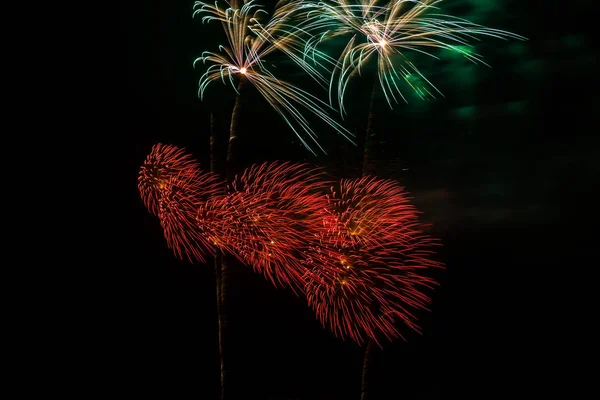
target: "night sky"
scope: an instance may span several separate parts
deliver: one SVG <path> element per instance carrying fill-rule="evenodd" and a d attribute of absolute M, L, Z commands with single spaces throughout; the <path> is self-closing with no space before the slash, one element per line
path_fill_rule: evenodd
<path fill-rule="evenodd" d="M 593 26 L 592 15 L 579 7 L 587 1 L 563 2 L 560 8 L 547 1 L 477 0 L 446 0 L 447 12 L 499 29 L 512 31 L 530 39 L 526 42 L 486 39 L 476 47 L 492 69 L 447 55 L 440 61 L 418 58 L 413 60 L 446 96 L 425 103 L 414 97 L 390 110 L 382 106 L 378 114 L 375 169 L 378 176 L 396 179 L 412 194 L 425 222 L 432 224 L 431 232 L 445 244 L 438 257 L 448 268 L 435 274 L 442 286 L 433 293 L 432 313 L 420 313 L 423 335 L 405 330 L 407 340 L 385 343 L 383 351 L 374 352 L 370 399 L 488 398 L 501 394 L 536 395 L 554 369 L 549 365 L 564 353 L 556 347 L 570 324 L 562 293 L 551 280 L 572 275 L 586 276 L 586 254 L 593 242 L 587 220 L 592 214 L 594 185 L 598 182 L 597 54 L 593 50 L 597 45 L 587 31 Z M 222 117 L 231 111 L 233 90 L 216 82 L 203 103 L 197 98 L 197 84 L 203 68 L 193 71 L 192 62 L 204 50 L 216 50 L 215 29 L 191 19 L 193 0 L 130 2 L 121 11 L 127 85 L 120 95 L 123 134 L 127 156 L 119 177 L 125 218 L 122 230 L 125 248 L 117 275 L 127 292 L 116 332 L 133 397 L 151 396 L 168 399 L 218 399 L 219 388 L 214 263 L 194 264 L 178 260 L 165 245 L 158 219 L 146 211 L 137 192 L 137 171 L 153 144 L 160 142 L 185 147 L 208 170 L 210 110 Z M 229 283 L 229 383 L 235 399 L 359 399 L 363 349 L 354 343 L 344 342 L 322 328 L 302 298 L 275 287 L 245 266 L 235 265 Z M 336 177 L 357 176 L 361 153 L 325 128 L 319 134 L 329 155 L 313 156 L 303 148 L 289 127 L 256 95 L 249 95 L 242 117 L 243 165 L 272 160 L 290 160 L 324 167 Z M 345 125 L 360 130 L 369 108 L 359 84 L 350 95 L 352 112 Z M 302 77 L 296 69 L 286 64 L 277 71 L 293 82 Z"/>

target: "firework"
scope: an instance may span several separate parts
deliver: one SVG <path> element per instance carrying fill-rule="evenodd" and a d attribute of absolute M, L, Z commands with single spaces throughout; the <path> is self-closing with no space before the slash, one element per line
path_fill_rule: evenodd
<path fill-rule="evenodd" d="M 303 1 L 283 1 L 277 6 L 271 19 L 266 23 L 259 22 L 267 12 L 251 0 L 240 7 L 236 2 L 227 3 L 221 8 L 219 1 L 212 4 L 196 1 L 194 15 L 203 15 L 203 22 L 218 21 L 222 23 L 229 46 L 219 46 L 219 52 L 203 52 L 201 56 L 194 61 L 194 66 L 198 61 L 211 64 L 199 80 L 199 96 L 203 100 L 205 90 L 211 82 L 227 80 L 237 92 L 235 80 L 245 79 L 257 89 L 264 98 L 287 123 L 306 148 L 314 154 L 311 144 L 316 145 L 321 151 L 326 152 L 319 144 L 317 135 L 304 115 L 303 109 L 315 115 L 349 140 L 354 135 L 329 116 L 328 112 L 331 107 L 313 95 L 289 83 L 279 79 L 267 68 L 264 58 L 275 50 L 281 51 L 303 68 L 311 76 L 322 82 L 328 80 L 317 70 L 299 56 L 308 43 L 303 37 L 304 31 L 295 27 L 291 21 L 292 16 L 303 7 Z"/>
<path fill-rule="evenodd" d="M 438 243 L 422 233 L 418 222 L 416 209 L 410 205 L 406 193 L 396 183 L 368 177 L 354 180 L 342 180 L 339 192 L 333 190 L 328 197 L 329 204 L 321 219 L 322 224 L 315 240 L 306 254 L 307 263 L 312 266 L 305 274 L 307 299 L 321 323 L 337 336 L 361 343 L 368 337 L 379 344 L 382 338 L 389 340 L 402 336 L 398 327 L 399 320 L 413 330 L 419 330 L 415 311 L 426 309 L 430 299 L 424 292 L 435 285 L 435 281 L 427 275 L 429 268 L 442 266 L 432 259 L 432 247 Z"/>
<path fill-rule="evenodd" d="M 161 193 L 158 214 L 168 247 L 180 258 L 186 258 L 190 261 L 206 262 L 204 256 L 208 254 L 215 255 L 215 247 L 199 228 L 196 222 L 197 210 L 211 198 L 216 195 L 221 194 L 225 185 L 213 174 L 200 171 L 192 175 L 178 175 L 169 179 Z"/>
<path fill-rule="evenodd" d="M 335 96 L 341 112 L 345 114 L 343 102 L 350 79 L 363 68 L 371 59 L 376 58 L 378 80 L 390 107 L 401 99 L 406 100 L 400 88 L 402 80 L 422 98 L 442 93 L 421 74 L 416 66 L 407 58 L 406 53 L 415 52 L 438 58 L 429 51 L 435 48 L 447 49 L 461 54 L 472 62 L 485 64 L 480 55 L 473 52 L 469 43 L 481 36 L 489 36 L 502 39 L 526 39 L 521 36 L 504 31 L 485 27 L 466 20 L 438 13 L 437 5 L 442 0 L 394 0 L 383 2 L 375 0 L 332 0 L 325 2 L 319 2 L 305 7 L 303 29 L 312 32 L 324 32 L 319 35 L 315 34 L 314 38 L 305 49 L 305 58 L 309 58 L 318 44 L 327 38 L 343 35 L 350 37 L 332 73 L 330 83 L 330 103 Z M 317 52 L 321 58 L 324 53 Z"/>
<path fill-rule="evenodd" d="M 214 174 L 202 171 L 198 163 L 183 149 L 171 145 L 155 144 L 140 169 L 138 180 L 138 187 L 143 201 L 146 206 L 153 214 L 158 215 L 169 248 L 173 250 L 178 257 L 205 262 L 204 255 L 208 253 L 214 253 L 214 247 L 211 243 L 207 242 L 195 223 L 196 212 L 199 206 L 212 197 L 224 193 L 225 185 Z"/>
<path fill-rule="evenodd" d="M 306 268 L 301 261 L 299 256 L 306 247 L 315 223 L 328 202 L 322 194 L 328 186 L 320 171 L 311 169 L 304 165 L 276 162 L 253 166 L 234 180 L 227 195 L 213 198 L 200 208 L 198 214 L 198 223 L 208 240 L 225 251 L 233 254 L 246 264 L 251 266 L 277 286 L 291 287 L 296 292 L 303 289 L 302 279 Z"/>
<path fill-rule="evenodd" d="M 184 177 L 197 175 L 200 170 L 199 164 L 183 149 L 175 146 L 158 143 L 153 146 L 140 169 L 138 179 L 138 188 L 143 201 L 148 210 L 156 216 L 159 210 L 159 201 L 162 193 L 170 179 L 176 176 Z"/>

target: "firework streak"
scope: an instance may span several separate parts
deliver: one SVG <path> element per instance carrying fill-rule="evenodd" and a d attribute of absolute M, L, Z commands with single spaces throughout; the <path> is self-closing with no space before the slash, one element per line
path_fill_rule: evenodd
<path fill-rule="evenodd" d="M 204 262 L 206 254 L 214 254 L 215 248 L 198 229 L 196 223 L 196 216 L 198 205 L 204 203 L 209 199 L 223 193 L 225 186 L 215 174 L 202 171 L 196 161 L 181 148 L 169 145 L 157 144 L 152 149 L 141 168 L 138 179 L 138 187 L 143 201 L 149 211 L 158 216 L 169 248 L 173 250 L 178 257 Z"/>
<path fill-rule="evenodd" d="M 398 327 L 399 323 L 418 331 L 416 312 L 427 309 L 430 298 L 425 294 L 437 284 L 429 275 L 430 269 L 443 266 L 433 259 L 433 249 L 440 243 L 423 233 L 418 218 L 418 211 L 410 203 L 407 193 L 394 181 L 368 177 L 343 181 L 333 186 L 323 172 L 304 165 L 281 162 L 270 162 L 248 168 L 226 187 L 215 175 L 202 171 L 189 155 L 177 147 L 158 144 L 152 150 L 140 170 L 138 187 L 144 203 L 149 210 L 158 215 L 168 245 L 178 257 L 203 262 L 206 256 L 221 252 L 233 255 L 277 286 L 289 288 L 296 293 L 303 293 L 322 324 L 337 336 L 360 343 L 370 338 L 380 345 L 382 339 L 390 340 L 402 336 Z"/>
<path fill-rule="evenodd" d="M 229 82 L 235 90 L 237 80 L 246 79 L 284 120 L 297 136 L 305 147 L 314 154 L 313 145 L 325 152 L 318 142 L 318 136 L 305 116 L 306 112 L 313 114 L 351 142 L 353 134 L 332 118 L 328 113 L 334 110 L 320 99 L 292 84 L 276 77 L 267 66 L 266 57 L 275 51 L 280 51 L 293 61 L 318 82 L 322 84 L 328 79 L 303 59 L 302 53 L 310 38 L 304 31 L 298 29 L 291 18 L 304 7 L 304 2 L 296 0 L 280 2 L 269 20 L 263 23 L 267 13 L 261 6 L 251 0 L 242 4 L 238 1 L 206 3 L 197 1 L 194 6 L 194 16 L 201 15 L 203 22 L 220 21 L 229 46 L 220 45 L 218 52 L 206 51 L 194 61 L 194 66 L 200 62 L 209 65 L 199 81 L 199 96 L 202 100 L 209 83 L 217 81 Z"/>
<path fill-rule="evenodd" d="M 327 0 L 329 1 L 307 2 L 299 12 L 300 28 L 314 36 L 308 40 L 304 52 L 304 61 L 314 57 L 316 64 L 328 67 L 330 72 L 330 102 L 339 104 L 340 111 L 345 115 L 344 102 L 349 81 L 371 62 L 377 66 L 377 79 L 390 107 L 401 100 L 406 101 L 401 89 L 403 83 L 409 87 L 421 98 L 433 97 L 441 93 L 419 70 L 408 58 L 409 53 L 417 53 L 439 59 L 431 50 L 442 49 L 460 54 L 470 61 L 484 64 L 482 57 L 474 52 L 471 43 L 482 37 L 525 40 L 524 37 L 508 32 L 483 26 L 466 20 L 441 13 L 439 5 L 442 0 Z M 337 60 L 316 49 L 319 44 L 334 37 L 344 37 L 346 45 Z"/>
<path fill-rule="evenodd" d="M 198 212 L 198 223 L 205 234 L 216 245 L 233 254 L 243 262 L 251 266 L 277 286 L 290 287 L 296 292 L 304 287 L 302 279 L 306 268 L 299 256 L 305 247 L 315 224 L 327 204 L 326 198 L 321 195 L 328 184 L 323 178 L 323 173 L 303 165 L 274 162 L 251 167 L 235 179 L 224 196 L 217 196 L 200 206 Z"/>
<path fill-rule="evenodd" d="M 305 274 L 306 295 L 309 305 L 316 313 L 321 323 L 339 337 L 348 338 L 359 343 L 369 337 L 379 344 L 381 336 L 389 340 L 400 336 L 396 322 L 401 319 L 408 327 L 418 331 L 414 310 L 425 309 L 430 300 L 423 290 L 432 288 L 435 282 L 427 276 L 428 269 L 442 265 L 432 260 L 431 248 L 437 242 L 423 234 L 419 227 L 416 209 L 410 204 L 406 193 L 396 182 L 369 177 L 341 181 L 338 190 L 332 189 L 328 197 L 328 207 L 324 210 L 320 226 L 307 254 L 308 263 L 315 266 Z"/>

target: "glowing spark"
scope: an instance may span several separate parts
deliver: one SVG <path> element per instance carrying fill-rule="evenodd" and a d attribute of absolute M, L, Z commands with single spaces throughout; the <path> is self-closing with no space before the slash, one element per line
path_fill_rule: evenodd
<path fill-rule="evenodd" d="M 214 197 L 199 207 L 197 220 L 200 228 L 204 231 L 210 231 L 221 239 L 220 249 L 231 254 L 263 275 L 275 285 L 288 287 L 297 292 L 302 292 L 304 287 L 303 277 L 306 271 L 301 255 L 301 249 L 305 249 L 310 235 L 320 223 L 321 211 L 327 206 L 327 200 L 322 194 L 329 185 L 324 179 L 320 171 L 311 169 L 303 165 L 276 162 L 255 165 L 246 170 L 233 181 L 225 195 Z M 256 218 L 259 212 L 261 216 L 270 216 L 270 218 Z"/>
<path fill-rule="evenodd" d="M 138 188 L 143 201 L 148 210 L 155 215 L 158 215 L 159 207 L 159 201 L 171 178 L 177 177 L 184 178 L 198 175 L 201 171 L 198 163 L 188 154 L 181 148 L 174 146 L 159 143 L 154 145 L 140 168 L 138 180 Z"/>
<path fill-rule="evenodd" d="M 305 62 L 301 55 L 306 45 L 306 40 L 301 37 L 305 32 L 295 26 L 291 17 L 304 7 L 304 2 L 300 0 L 292 0 L 280 3 L 267 23 L 261 22 L 262 15 L 267 13 L 251 0 L 240 6 L 237 2 L 228 3 L 228 7 L 221 8 L 218 1 L 213 4 L 197 1 L 194 6 L 194 15 L 204 15 L 202 21 L 220 21 L 230 46 L 219 46 L 219 52 L 206 51 L 194 61 L 194 66 L 198 61 L 211 63 L 199 80 L 199 96 L 202 100 L 206 89 L 211 82 L 220 80 L 225 84 L 227 80 L 235 88 L 235 76 L 239 73 L 243 74 L 248 81 L 285 121 L 306 148 L 314 154 L 313 144 L 325 153 L 318 140 L 318 136 L 306 115 L 314 114 L 351 142 L 354 135 L 329 115 L 331 106 L 309 93 L 287 82 L 278 79 L 266 66 L 265 57 L 277 50 L 284 53 L 316 80 L 326 85 L 327 79 L 312 66 Z"/>
<path fill-rule="evenodd" d="M 309 252 L 314 267 L 305 275 L 307 300 L 322 324 L 337 336 L 361 343 L 369 337 L 379 344 L 382 337 L 389 340 L 401 336 L 398 322 L 418 331 L 416 311 L 426 309 L 429 300 L 424 290 L 434 287 L 435 282 L 428 274 L 430 268 L 443 266 L 432 259 L 432 247 L 438 243 L 424 234 L 417 218 L 418 212 L 408 201 L 408 195 L 397 183 L 370 177 L 352 180 L 342 180 L 339 189 L 328 195 L 328 205 L 323 214 L 321 227 Z M 346 226 L 358 223 L 362 226 L 365 235 L 353 236 Z"/>
<path fill-rule="evenodd" d="M 197 207 L 211 197 L 223 192 L 225 185 L 213 174 L 200 170 L 199 165 L 182 149 L 170 145 L 156 144 L 152 149 L 141 168 L 138 180 L 138 187 L 142 198 L 150 211 L 158 215 L 168 247 L 173 250 L 179 258 L 186 258 L 192 261 L 205 262 L 205 254 L 215 254 L 211 239 L 206 237 L 205 232 L 199 229 L 196 223 L 196 213 Z"/>
<path fill-rule="evenodd" d="M 485 27 L 462 19 L 439 13 L 437 5 L 442 0 L 332 0 L 327 2 L 308 3 L 302 15 L 306 19 L 301 28 L 316 35 L 316 39 L 309 42 L 305 52 L 305 58 L 316 52 L 316 47 L 323 41 L 336 36 L 344 36 L 348 38 L 347 45 L 337 61 L 331 58 L 327 60 L 327 65 L 333 65 L 329 87 L 330 95 L 330 102 L 339 104 L 340 112 L 345 115 L 344 102 L 349 81 L 369 62 L 376 63 L 379 83 L 390 107 L 402 99 L 406 101 L 400 88 L 402 77 L 412 72 L 421 78 L 423 83 L 418 84 L 405 78 L 404 82 L 423 99 L 426 95 L 434 96 L 427 86 L 442 95 L 439 90 L 421 74 L 417 68 L 407 57 L 407 53 L 418 53 L 437 58 L 429 49 L 447 49 L 455 51 L 461 46 L 467 48 L 459 53 L 472 62 L 485 64 L 480 56 L 467 47 L 470 41 L 479 36 L 486 36 L 504 39 L 510 38 L 524 40 L 524 37 L 504 31 Z"/>

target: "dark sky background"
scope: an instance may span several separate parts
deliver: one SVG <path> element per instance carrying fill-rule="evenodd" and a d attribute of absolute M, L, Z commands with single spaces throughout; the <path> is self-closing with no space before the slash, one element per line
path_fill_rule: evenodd
<path fill-rule="evenodd" d="M 407 332 L 407 340 L 388 343 L 373 355 L 372 399 L 487 398 L 500 393 L 535 395 L 553 378 L 552 363 L 570 352 L 559 348 L 574 316 L 564 303 L 565 290 L 549 282 L 569 276 L 584 276 L 593 239 L 588 221 L 594 213 L 594 186 L 598 180 L 597 56 L 595 39 L 588 32 L 593 28 L 592 13 L 582 6 L 588 2 L 446 0 L 449 13 L 528 37 L 526 42 L 487 39 L 476 47 L 493 69 L 449 56 L 438 62 L 416 57 L 415 62 L 446 96 L 426 103 L 414 98 L 390 111 L 382 108 L 378 116 L 375 165 L 378 176 L 397 179 L 411 192 L 433 234 L 445 243 L 439 256 L 448 266 L 438 277 L 442 286 L 433 295 L 432 312 L 421 316 L 423 335 Z M 231 97 L 217 95 L 217 90 L 231 94 L 231 89 L 217 82 L 204 103 L 197 98 L 197 82 L 202 70 L 192 70 L 192 61 L 204 50 L 216 50 L 213 29 L 191 19 L 192 0 L 130 2 L 122 8 L 123 45 L 126 53 L 126 86 L 120 96 L 123 137 L 128 156 L 120 176 L 125 219 L 122 229 L 126 251 L 116 276 L 128 293 L 116 329 L 132 397 L 217 399 L 219 386 L 214 264 L 192 264 L 176 259 L 166 246 L 158 220 L 146 211 L 137 193 L 137 171 L 153 144 L 160 142 L 186 147 L 208 169 L 209 151 L 209 110 L 230 113 Z M 302 299 L 275 287 L 243 266 L 234 267 L 229 289 L 229 383 L 240 399 L 359 399 L 363 348 L 338 339 L 321 327 Z M 360 153 L 326 130 L 320 135 L 330 155 L 314 157 L 301 147 L 291 130 L 257 97 L 251 97 L 242 116 L 243 164 L 273 160 L 305 161 L 325 167 L 336 176 L 354 177 Z M 368 105 L 358 86 L 350 96 L 353 112 L 346 126 L 359 126 L 366 119 Z M 277 71 L 290 80 L 298 79 L 298 70 L 285 66 Z"/>

